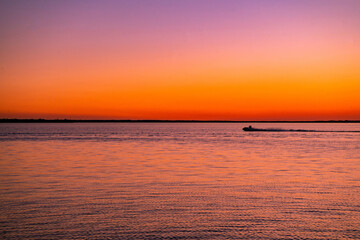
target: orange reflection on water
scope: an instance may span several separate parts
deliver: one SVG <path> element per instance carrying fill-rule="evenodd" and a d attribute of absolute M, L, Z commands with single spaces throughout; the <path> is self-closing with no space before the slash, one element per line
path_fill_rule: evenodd
<path fill-rule="evenodd" d="M 320 238 L 354 238 L 358 235 L 360 194 L 358 190 L 360 173 L 359 162 L 359 136 L 354 133 L 248 133 L 242 132 L 239 124 L 114 124 L 62 125 L 56 125 L 59 138 L 50 140 L 41 135 L 42 140 L 11 140 L 1 141 L 0 167 L 2 212 L 1 220 L 5 225 L 7 237 L 16 236 L 27 237 L 37 235 L 47 237 L 57 232 L 58 236 L 135 237 L 231 238 L 297 237 Z M 64 134 L 70 125 L 76 132 Z M 305 126 L 290 124 L 291 128 L 300 128 Z M 334 125 L 321 126 L 334 129 Z M 55 131 L 52 126 L 47 131 Z M 311 128 L 320 128 L 316 124 Z"/>

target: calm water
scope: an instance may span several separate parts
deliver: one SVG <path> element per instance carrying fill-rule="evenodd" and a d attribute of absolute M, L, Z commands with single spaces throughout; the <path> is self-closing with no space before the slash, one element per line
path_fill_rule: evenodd
<path fill-rule="evenodd" d="M 21 238 L 40 239 L 69 238 L 114 239 L 257 239 L 290 239 L 299 238 L 322 239 L 360 239 L 360 131 L 360 124 L 252 124 L 252 127 L 319 130 L 328 132 L 243 132 L 242 128 L 247 124 L 229 123 L 80 123 L 30 124 L 0 124 L 0 238 L 9 239 Z"/>

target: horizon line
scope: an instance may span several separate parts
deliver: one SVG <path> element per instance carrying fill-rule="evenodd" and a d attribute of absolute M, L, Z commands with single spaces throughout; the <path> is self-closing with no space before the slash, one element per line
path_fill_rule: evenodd
<path fill-rule="evenodd" d="M 60 122 L 68 123 L 81 122 L 135 122 L 133 123 L 140 122 L 167 122 L 171 123 L 182 122 L 187 123 L 185 122 L 192 123 L 190 122 L 197 123 L 195 122 L 202 123 L 260 123 L 360 123 L 360 120 L 180 120 L 182 119 L 176 120 L 168 120 L 146 119 L 121 119 L 123 120 L 115 119 L 69 119 L 63 118 L 65 119 L 45 119 L 41 118 L 33 119 L 6 118 L 5 118 L 1 118 L 0 123 L 21 123 L 32 122 L 37 123 L 45 122 L 43 123 L 50 122 L 48 123 L 55 122 L 53 123 Z"/>

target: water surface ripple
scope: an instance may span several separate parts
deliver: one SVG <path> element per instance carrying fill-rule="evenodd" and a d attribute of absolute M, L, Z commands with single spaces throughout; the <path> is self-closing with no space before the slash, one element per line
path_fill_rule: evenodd
<path fill-rule="evenodd" d="M 244 124 L 234 123 L 19 123 L 17 124 L 0 124 L 0 238 L 5 239 L 356 239 L 360 238 L 360 133 L 360 124 L 317 123 L 253 124 L 253 127 L 314 130 L 301 132 L 242 132 Z"/>

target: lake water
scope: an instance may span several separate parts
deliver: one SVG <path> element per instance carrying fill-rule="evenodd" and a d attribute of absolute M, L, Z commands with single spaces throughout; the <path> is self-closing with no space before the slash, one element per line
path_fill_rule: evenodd
<path fill-rule="evenodd" d="M 26 123 L 0 124 L 0 238 L 7 239 L 172 239 L 331 239 L 360 239 L 360 131 L 360 124 L 316 123 L 254 123 L 252 127 L 315 130 L 320 132 L 245 132 L 241 129 L 249 124 L 231 123 Z"/>

